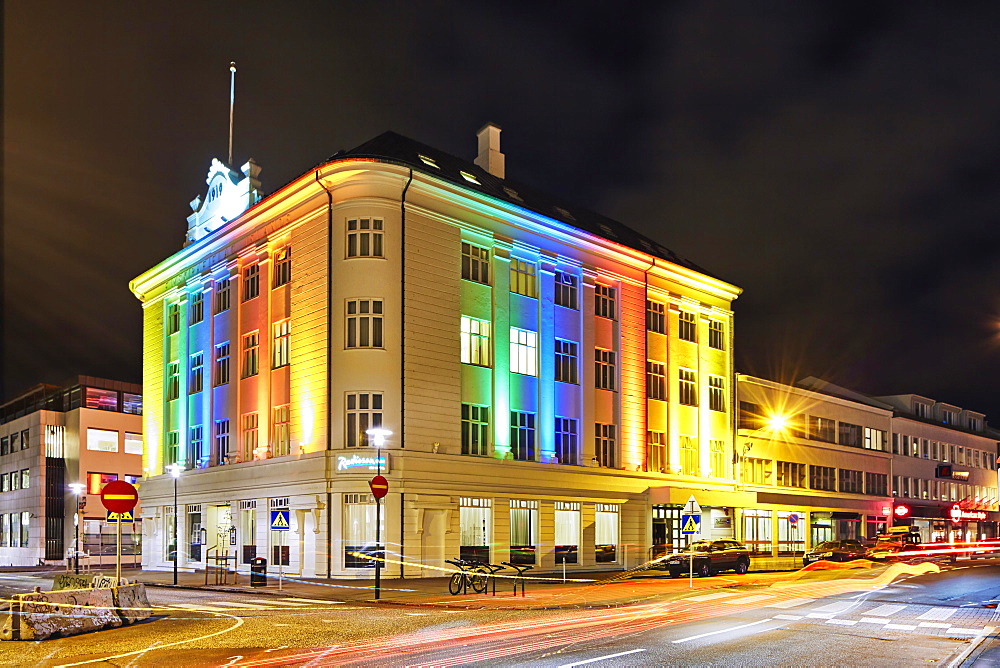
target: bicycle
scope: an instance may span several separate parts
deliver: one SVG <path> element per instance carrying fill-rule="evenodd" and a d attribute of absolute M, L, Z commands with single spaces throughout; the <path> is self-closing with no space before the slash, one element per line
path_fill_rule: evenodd
<path fill-rule="evenodd" d="M 446 563 L 452 564 L 459 568 L 459 572 L 453 573 L 448 584 L 449 592 L 454 596 L 471 588 L 475 593 L 485 593 L 487 586 L 487 572 L 480 562 L 461 559 L 456 560 L 446 560 Z"/>

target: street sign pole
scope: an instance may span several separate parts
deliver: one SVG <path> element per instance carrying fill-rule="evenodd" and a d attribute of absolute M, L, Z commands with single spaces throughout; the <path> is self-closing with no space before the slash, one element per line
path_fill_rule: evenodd
<path fill-rule="evenodd" d="M 682 534 L 688 535 L 689 569 L 689 588 L 693 588 L 693 552 L 691 548 L 692 538 L 695 534 L 700 534 L 701 518 L 701 508 L 694 496 L 692 494 L 689 498 L 682 511 L 682 524 L 681 528 Z"/>
<path fill-rule="evenodd" d="M 116 584 L 121 584 L 121 553 L 122 531 L 121 529 L 122 523 L 120 515 L 117 524 L 117 539 L 116 562 Z"/>
<path fill-rule="evenodd" d="M 117 526 L 116 565 L 116 587 L 121 583 L 121 530 L 122 516 L 133 510 L 138 500 L 138 493 L 134 486 L 126 482 L 116 480 L 106 484 L 101 492 L 102 503 L 109 512 L 117 514 L 116 520 Z"/>
<path fill-rule="evenodd" d="M 380 583 L 381 563 L 380 559 L 381 553 L 380 545 L 381 539 L 380 531 L 381 519 L 381 496 L 376 496 L 376 550 L 375 573 L 375 600 L 380 600 Z M 376 447 L 377 476 L 381 476 L 381 458 L 380 449 Z"/>
<path fill-rule="evenodd" d="M 279 567 L 279 577 L 278 588 L 280 592 L 282 590 L 283 578 L 283 552 L 284 542 L 283 538 L 285 531 L 279 532 L 279 551 L 278 555 Z"/>

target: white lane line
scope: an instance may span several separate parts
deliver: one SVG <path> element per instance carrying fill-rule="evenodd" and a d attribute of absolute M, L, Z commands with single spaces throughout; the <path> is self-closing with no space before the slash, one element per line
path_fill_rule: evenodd
<path fill-rule="evenodd" d="M 846 610 L 855 606 L 856 602 L 846 601 L 837 601 L 814 609 L 817 612 L 832 612 L 837 613 Z"/>
<path fill-rule="evenodd" d="M 721 598 L 735 596 L 738 594 L 734 592 L 713 592 L 715 593 L 706 594 L 685 598 L 684 601 L 706 601 Z"/>
<path fill-rule="evenodd" d="M 906 605 L 887 605 L 881 605 L 875 608 L 866 611 L 865 614 L 877 617 L 888 617 L 893 615 L 906 608 Z"/>
<path fill-rule="evenodd" d="M 711 632 L 709 632 L 672 641 L 673 644 L 677 644 L 718 634 L 727 633 L 741 629 L 751 627 L 771 621 L 774 618 L 769 618 L 754 622 Z"/>
<path fill-rule="evenodd" d="M 852 626 L 858 623 L 858 620 L 831 619 L 827 619 L 826 623 L 830 624 L 834 624 L 848 626 Z"/>
<path fill-rule="evenodd" d="M 773 595 L 762 595 L 749 596 L 736 599 L 723 600 L 722 603 L 737 605 L 748 604 L 752 604 L 773 598 Z"/>
<path fill-rule="evenodd" d="M 813 602 L 817 599 L 808 598 L 804 599 L 795 599 L 780 601 L 763 606 L 764 607 L 786 609 Z"/>
<path fill-rule="evenodd" d="M 884 624 L 888 624 L 892 621 L 887 618 L 878 618 L 864 617 L 859 620 L 863 623 Z"/>
<path fill-rule="evenodd" d="M 292 602 L 296 602 L 317 603 L 321 604 L 334 605 L 343 604 L 345 601 L 325 600 L 302 598 L 286 598 L 281 600 Z"/>
<path fill-rule="evenodd" d="M 920 622 L 918 626 L 927 628 L 931 628 L 946 629 L 951 628 L 951 623 L 933 622 Z"/>
<path fill-rule="evenodd" d="M 211 605 L 226 609 L 230 609 L 234 608 L 238 609 L 257 610 L 263 610 L 272 609 L 276 606 L 270 605 L 264 605 L 226 601 L 213 601 Z"/>
<path fill-rule="evenodd" d="M 983 632 L 983 628 L 976 629 L 956 627 L 950 627 L 947 631 L 947 633 L 952 634 L 966 634 L 975 635 Z"/>
<path fill-rule="evenodd" d="M 957 608 L 933 608 L 918 616 L 917 619 L 925 620 L 942 621 L 947 620 L 957 612 Z"/>
<path fill-rule="evenodd" d="M 204 605 L 187 603 L 182 603 L 180 604 L 173 604 L 171 607 L 184 609 L 192 611 L 224 612 L 232 611 L 228 609 Z"/>
<path fill-rule="evenodd" d="M 915 625 L 901 624 L 889 623 L 884 626 L 884 629 L 907 630 L 911 631 L 917 628 Z"/>
<path fill-rule="evenodd" d="M 587 664 L 603 660 L 637 653 L 647 651 L 644 649 L 634 649 L 636 650 L 627 651 L 604 656 L 569 664 L 563 664 L 557 668 L 570 668 Z"/>
<path fill-rule="evenodd" d="M 298 606 L 307 607 L 311 604 L 308 603 L 291 601 L 287 599 L 247 599 L 248 602 L 269 604 L 269 607 L 275 607 L 277 603 L 283 606 Z"/>
<path fill-rule="evenodd" d="M 802 615 L 777 614 L 772 618 L 777 619 L 791 621 L 797 621 L 803 619 Z"/>

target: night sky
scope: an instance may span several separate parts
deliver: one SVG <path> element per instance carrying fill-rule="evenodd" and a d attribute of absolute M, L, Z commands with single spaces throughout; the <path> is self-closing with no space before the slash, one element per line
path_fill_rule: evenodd
<path fill-rule="evenodd" d="M 212 157 L 227 158 L 230 60 L 237 62 L 234 162 L 253 157 L 263 168 L 264 192 L 272 191 L 333 154 L 390 129 L 459 156 L 475 158 L 475 133 L 487 120 L 500 124 L 508 176 L 622 221 L 745 290 L 735 304 L 738 370 L 782 381 L 817 375 L 869 394 L 915 393 L 987 413 L 1000 425 L 1000 270 L 997 222 L 1000 217 L 1000 10 L 958 8 L 954 3 L 778 2 L 631 3 L 632 12 L 609 12 L 609 3 L 183 3 L 5 3 L 4 67 L 6 327 L 4 397 L 40 382 L 60 382 L 79 373 L 140 382 L 140 304 L 128 291 L 129 280 L 181 248 L 191 199 L 205 191 L 205 176 Z"/>

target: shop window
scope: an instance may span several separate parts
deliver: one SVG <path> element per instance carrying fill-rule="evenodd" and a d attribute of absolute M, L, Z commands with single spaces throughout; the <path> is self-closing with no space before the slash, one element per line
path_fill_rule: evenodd
<path fill-rule="evenodd" d="M 768 510 L 746 509 L 743 514 L 743 531 L 744 543 L 752 554 L 760 555 L 771 554 L 772 550 L 772 511 Z"/>
<path fill-rule="evenodd" d="M 579 502 L 562 502 L 556 501 L 554 513 L 555 533 L 555 564 L 567 563 L 574 564 L 579 563 L 579 550 L 581 531 L 580 506 Z"/>
<path fill-rule="evenodd" d="M 510 563 L 524 565 L 535 564 L 538 540 L 538 500 L 524 500 L 510 499 Z"/>
<path fill-rule="evenodd" d="M 619 538 L 619 506 L 615 504 L 596 504 L 595 517 L 595 559 L 597 563 L 609 563 L 617 561 L 617 549 Z"/>
<path fill-rule="evenodd" d="M 460 558 L 466 560 L 490 563 L 490 540 L 492 500 L 487 498 L 460 498 Z"/>
<path fill-rule="evenodd" d="M 345 568 L 374 568 L 375 562 L 369 557 L 378 556 L 375 545 L 376 525 L 376 506 L 375 499 L 369 494 L 345 494 L 343 516 L 344 554 Z"/>

